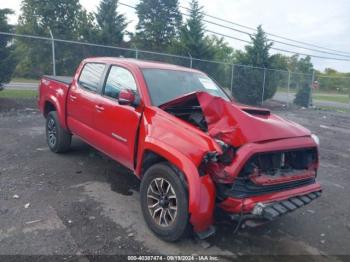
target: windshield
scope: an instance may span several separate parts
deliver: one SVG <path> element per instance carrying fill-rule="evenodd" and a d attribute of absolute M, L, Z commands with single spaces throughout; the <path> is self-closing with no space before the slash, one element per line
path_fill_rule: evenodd
<path fill-rule="evenodd" d="M 230 100 L 221 88 L 212 80 L 207 76 L 200 73 L 181 71 L 158 69 L 143 69 L 143 74 L 146 81 L 151 99 L 153 105 L 158 106 L 163 104 L 176 98 L 192 92 L 200 91 L 204 91 L 210 93 L 211 95 L 218 96 L 228 101 Z"/>

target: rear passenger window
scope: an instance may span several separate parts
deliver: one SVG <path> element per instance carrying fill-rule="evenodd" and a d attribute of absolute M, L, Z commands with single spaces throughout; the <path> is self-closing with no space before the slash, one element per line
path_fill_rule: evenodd
<path fill-rule="evenodd" d="M 124 68 L 117 66 L 112 66 L 109 73 L 105 84 L 104 91 L 104 95 L 113 98 L 118 98 L 120 90 L 127 89 L 132 90 L 136 92 L 137 88 L 135 80 L 131 72 Z"/>
<path fill-rule="evenodd" d="M 93 63 L 87 63 L 82 70 L 78 82 L 84 88 L 94 92 L 97 91 L 100 81 L 101 78 L 105 68 L 105 64 Z"/>

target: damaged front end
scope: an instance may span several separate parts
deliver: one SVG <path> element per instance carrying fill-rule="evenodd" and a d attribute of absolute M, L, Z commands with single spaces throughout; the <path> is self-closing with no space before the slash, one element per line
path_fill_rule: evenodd
<path fill-rule="evenodd" d="M 310 131 L 293 122 L 285 120 L 265 109 L 243 106 L 227 101 L 204 92 L 195 92 L 169 102 L 159 107 L 167 112 L 196 127 L 211 137 L 221 150 L 207 152 L 198 168 L 201 174 L 209 174 L 215 183 L 217 189 L 216 196 L 219 206 L 228 212 L 234 214 L 245 213 L 256 217 L 256 206 L 263 206 L 263 213 L 269 218 L 294 210 L 295 204 L 288 199 L 298 198 L 304 196 L 308 198 L 308 194 L 315 193 L 318 197 L 322 189 L 315 179 L 317 174 L 318 164 L 318 147 Z M 280 212 L 272 207 L 276 204 L 278 208 L 280 203 L 291 203 L 285 212 Z M 295 208 L 303 206 L 296 200 L 299 204 Z M 271 211 L 271 207 L 276 212 Z"/>

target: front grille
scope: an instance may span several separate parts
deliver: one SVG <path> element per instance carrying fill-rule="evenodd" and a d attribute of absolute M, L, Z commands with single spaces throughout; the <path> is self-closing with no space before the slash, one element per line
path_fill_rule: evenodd
<path fill-rule="evenodd" d="M 308 169 L 312 164 L 317 162 L 317 148 L 309 148 L 307 149 L 301 149 L 285 151 L 272 152 L 262 153 L 258 153 L 252 156 L 241 171 L 238 177 L 246 177 L 250 175 L 254 172 L 257 172 L 272 176 L 277 175 L 281 173 L 287 173 L 292 171 L 299 170 Z"/>
<path fill-rule="evenodd" d="M 306 149 L 301 149 L 285 151 L 258 153 L 252 156 L 247 162 L 240 172 L 234 183 L 229 185 L 219 184 L 217 185 L 218 199 L 224 199 L 228 197 L 242 198 L 260 195 L 274 192 L 278 192 L 309 185 L 315 183 L 317 156 L 317 148 L 308 148 Z"/>

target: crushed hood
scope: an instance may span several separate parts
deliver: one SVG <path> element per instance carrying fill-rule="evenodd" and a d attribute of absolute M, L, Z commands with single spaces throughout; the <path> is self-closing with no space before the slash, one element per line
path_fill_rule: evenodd
<path fill-rule="evenodd" d="M 237 147 L 247 143 L 258 142 L 296 137 L 308 136 L 311 135 L 310 131 L 298 124 L 284 119 L 272 113 L 267 109 L 258 108 L 240 105 L 230 101 L 227 101 L 219 97 L 213 96 L 205 92 L 194 92 L 173 100 L 161 106 L 162 110 L 171 107 L 181 107 L 185 102 L 187 106 L 191 100 L 195 101 L 201 108 L 208 128 L 207 132 L 211 137 L 219 139 L 230 145 Z"/>

